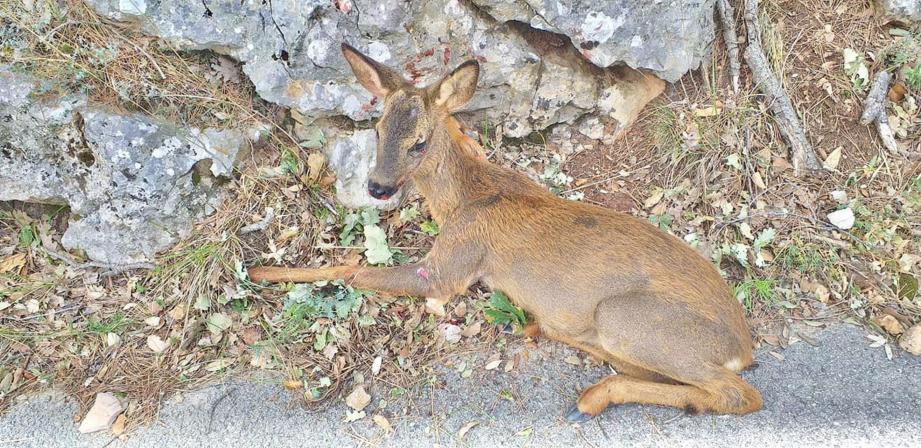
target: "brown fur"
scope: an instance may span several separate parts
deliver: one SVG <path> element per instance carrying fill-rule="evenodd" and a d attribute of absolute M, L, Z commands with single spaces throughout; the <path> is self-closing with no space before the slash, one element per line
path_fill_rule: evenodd
<path fill-rule="evenodd" d="M 471 97 L 478 72 L 468 62 L 431 89 L 417 89 L 404 82 L 400 87 L 390 86 L 379 128 L 378 165 L 370 178 L 397 188 L 408 177 L 426 199 L 433 217 L 443 229 L 429 254 L 416 264 L 384 268 L 342 267 L 315 269 L 256 267 L 248 271 L 253 281 L 315 281 L 342 278 L 356 286 L 391 294 L 430 297 L 430 309 L 437 309 L 478 280 L 505 293 L 540 325 L 527 329 L 530 336 L 540 335 L 570 344 L 612 364 L 621 374 L 610 376 L 584 391 L 577 402 L 579 412 L 594 416 L 610 404 L 644 403 L 720 413 L 746 414 L 762 408 L 761 394 L 728 368 L 741 369 L 752 363 L 751 339 L 739 304 L 713 265 L 680 240 L 635 217 L 596 206 L 559 199 L 518 172 L 488 163 L 477 143 L 465 135 L 450 114 Z M 360 65 L 367 59 L 345 45 L 343 49 L 363 85 L 373 84 L 375 78 L 393 82 L 393 74 L 375 74 L 380 65 Z M 408 148 L 421 138 L 426 138 L 427 151 L 417 158 L 407 155 Z M 411 124 L 406 120 L 407 107 L 421 107 Z M 438 88 L 448 81 L 452 88 Z"/>

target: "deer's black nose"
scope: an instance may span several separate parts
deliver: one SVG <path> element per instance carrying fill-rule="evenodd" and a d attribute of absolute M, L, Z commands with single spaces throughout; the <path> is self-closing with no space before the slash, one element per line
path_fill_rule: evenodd
<path fill-rule="evenodd" d="M 380 184 L 376 182 L 370 181 L 368 185 L 368 191 L 371 196 L 377 199 L 384 200 L 389 199 L 396 192 L 397 188 L 394 186 L 385 186 Z"/>

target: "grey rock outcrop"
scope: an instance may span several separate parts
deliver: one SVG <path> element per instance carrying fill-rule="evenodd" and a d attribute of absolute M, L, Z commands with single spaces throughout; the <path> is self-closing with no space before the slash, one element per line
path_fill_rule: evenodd
<path fill-rule="evenodd" d="M 192 2 L 181 0 L 83 0 L 101 14 L 112 19 L 134 23 L 144 31 L 182 50 L 212 50 L 243 62 L 243 70 L 264 100 L 292 108 L 309 119 L 343 115 L 359 122 L 379 115 L 381 104 L 357 83 L 339 50 L 339 44 L 347 41 L 373 58 L 402 70 L 415 84 L 429 84 L 464 60 L 475 57 L 482 65 L 479 91 L 466 109 L 477 119 L 500 125 L 503 135 L 519 138 L 560 123 L 574 124 L 591 113 L 617 121 L 619 131 L 631 122 L 643 106 L 665 88 L 659 78 L 674 80 L 697 66 L 708 51 L 713 35 L 713 0 L 610 0 L 592 3 L 582 0 L 434 0 L 415 2 L 396 0 L 218 1 Z M 338 158 L 344 163 L 332 165 L 338 177 L 354 179 L 339 189 L 360 195 L 365 186 L 357 183 L 361 177 L 338 167 L 365 167 L 367 160 L 341 160 L 343 152 L 332 138 L 325 149 L 331 161 Z M 373 205 L 369 196 L 350 204 Z M 340 194 L 340 201 L 349 202 L 349 196 Z"/>
<path fill-rule="evenodd" d="M 909 24 L 919 22 L 921 22 L 921 0 L 877 0 L 877 6 L 884 17 L 888 20 Z"/>
<path fill-rule="evenodd" d="M 631 67 L 651 70 L 658 76 L 668 81 L 675 81 L 690 70 L 696 69 L 709 50 L 714 34 L 713 15 L 715 0 L 658 0 L 652 1 L 629 0 L 472 0 L 500 21 L 523 21 L 535 28 L 569 36 L 585 57 L 597 66 L 606 67 L 623 62 Z"/>
<path fill-rule="evenodd" d="M 82 249 L 90 259 L 115 265 L 146 261 L 192 231 L 195 221 L 214 211 L 222 191 L 215 176 L 228 176 L 240 152 L 247 147 L 247 136 L 238 130 L 185 129 L 138 114 L 119 114 L 92 105 L 81 95 L 45 98 L 49 86 L 29 76 L 4 70 L 0 71 L 0 199 L 68 205 L 73 213 L 61 243 L 66 249 Z"/>
<path fill-rule="evenodd" d="M 509 121 L 505 133 L 515 138 L 596 110 L 601 93 L 597 79 L 561 69 L 527 41 L 510 35 L 504 24 L 514 21 L 568 37 L 586 58 L 601 68 L 623 62 L 636 69 L 647 69 L 665 80 L 674 80 L 699 65 L 713 38 L 713 0 L 640 1 L 636 0 L 583 1 L 493 0 L 434 0 L 416 3 L 396 0 L 231 1 L 192 2 L 181 0 L 144 1 L 84 0 L 101 14 L 113 19 L 137 23 L 146 33 L 162 38 L 179 49 L 196 50 L 209 49 L 238 59 L 262 98 L 314 117 L 345 115 L 360 121 L 378 114 L 381 105 L 358 85 L 338 50 L 340 42 L 349 42 L 379 61 L 400 67 L 419 83 L 430 82 L 467 58 L 477 58 L 483 66 L 480 92 L 470 109 L 487 109 L 486 116 L 495 123 Z"/>

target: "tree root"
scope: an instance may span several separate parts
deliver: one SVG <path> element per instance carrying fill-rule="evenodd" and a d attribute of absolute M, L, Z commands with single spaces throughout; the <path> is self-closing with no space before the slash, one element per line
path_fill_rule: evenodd
<path fill-rule="evenodd" d="M 728 53 L 730 68 L 730 74 L 733 92 L 738 94 L 740 87 L 740 76 L 741 66 L 739 50 L 736 31 L 737 27 L 735 19 L 735 12 L 728 0 L 717 0 L 717 7 L 720 19 L 723 29 L 723 37 Z"/>
<path fill-rule="evenodd" d="M 792 163 L 795 176 L 817 173 L 823 170 L 809 141 L 791 100 L 784 90 L 779 80 L 769 64 L 761 43 L 761 34 L 758 18 L 759 5 L 757 0 L 746 0 L 744 16 L 747 30 L 748 43 L 744 56 L 747 63 L 751 70 L 754 81 L 766 97 L 778 124 L 782 135 L 791 148 Z"/>

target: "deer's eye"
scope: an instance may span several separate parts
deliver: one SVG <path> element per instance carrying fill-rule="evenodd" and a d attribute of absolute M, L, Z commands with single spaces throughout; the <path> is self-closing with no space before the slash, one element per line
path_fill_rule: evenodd
<path fill-rule="evenodd" d="M 420 154 L 425 152 L 426 147 L 426 143 L 424 140 L 420 140 L 420 141 L 413 145 L 409 150 L 410 153 L 415 154 Z"/>

